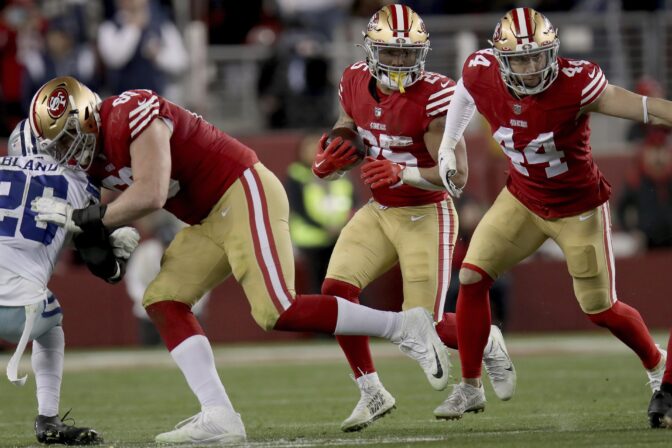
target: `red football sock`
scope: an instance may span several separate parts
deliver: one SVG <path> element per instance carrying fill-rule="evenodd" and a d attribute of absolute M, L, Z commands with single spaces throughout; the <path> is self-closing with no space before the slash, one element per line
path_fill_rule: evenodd
<path fill-rule="evenodd" d="M 183 341 L 188 338 L 195 335 L 205 335 L 201 326 L 193 314 L 189 305 L 181 302 L 169 300 L 154 303 L 146 307 L 146 311 L 163 340 L 169 351 L 171 351 Z"/>
<path fill-rule="evenodd" d="M 455 313 L 444 313 L 441 321 L 435 327 L 441 341 L 448 347 L 454 349 L 458 349 L 457 330 L 457 322 Z"/>
<path fill-rule="evenodd" d="M 336 338 L 346 357 L 356 379 L 362 375 L 376 372 L 370 351 L 369 336 L 346 336 L 338 335 Z M 359 303 L 359 299 L 360 289 L 353 285 L 342 281 L 326 278 L 322 286 L 322 293 L 341 297 L 353 303 Z"/>
<path fill-rule="evenodd" d="M 333 334 L 335 330 L 338 316 L 338 305 L 335 297 L 324 295 L 297 295 L 291 306 L 284 311 L 279 317 L 274 327 L 275 330 L 284 331 L 290 331 L 311 332 L 329 334 Z"/>
<path fill-rule="evenodd" d="M 611 308 L 596 314 L 587 314 L 591 321 L 597 325 L 608 329 L 619 339 L 634 351 L 638 355 L 646 369 L 653 369 L 660 361 L 661 355 L 654 342 L 641 316 L 637 310 L 620 301 L 616 301 Z"/>
<path fill-rule="evenodd" d="M 662 381 L 662 383 L 668 384 L 672 385 L 672 328 L 670 334 L 668 341 L 667 348 L 668 356 L 667 356 L 665 372 Z"/>
<path fill-rule="evenodd" d="M 483 352 L 487 343 L 490 331 L 491 319 L 489 297 L 489 290 L 494 281 L 486 272 L 474 265 L 463 264 L 462 268 L 468 268 L 481 274 L 482 279 L 475 283 L 460 286 L 458 296 L 456 313 L 457 327 L 457 335 L 463 378 L 480 378 Z"/>

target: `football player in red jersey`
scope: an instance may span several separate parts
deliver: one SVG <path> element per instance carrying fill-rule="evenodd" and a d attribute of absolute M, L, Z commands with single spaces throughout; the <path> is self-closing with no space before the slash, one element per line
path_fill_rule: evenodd
<path fill-rule="evenodd" d="M 205 293 L 233 274 L 245 291 L 255 321 L 266 330 L 309 331 L 337 334 L 361 334 L 386 338 L 397 344 L 404 353 L 419 362 L 432 386 L 439 390 L 447 387 L 449 363 L 447 351 L 435 333 L 430 314 L 420 308 L 401 313 L 386 313 L 360 306 L 338 297 L 319 295 L 297 295 L 294 290 L 294 263 L 288 227 L 288 200 L 280 181 L 258 161 L 253 151 L 200 117 L 146 90 L 133 90 L 97 102 L 88 88 L 70 76 L 50 81 L 40 88 L 31 102 L 30 123 L 33 132 L 46 142 L 43 150 L 76 169 L 89 168 L 90 175 L 106 187 L 121 190 L 121 194 L 110 203 L 75 210 L 68 204 L 54 198 L 40 197 L 31 204 L 37 220 L 55 223 L 77 233 L 83 228 L 115 228 L 163 207 L 191 226 L 180 231 L 164 253 L 160 272 L 145 292 L 143 304 L 200 404 L 201 412 L 179 425 L 175 430 L 158 435 L 155 441 L 163 443 L 223 443 L 245 441 L 246 435 L 241 418 L 234 410 L 217 373 L 210 344 L 190 308 Z M 76 119 L 85 109 L 84 120 Z"/>
<path fill-rule="evenodd" d="M 458 220 L 453 203 L 443 187 L 436 162 L 438 149 L 455 84 L 450 78 L 424 70 L 425 60 L 430 45 L 427 31 L 421 18 L 409 7 L 396 4 L 383 7 L 372 17 L 364 34 L 364 44 L 367 60 L 358 62 L 345 69 L 339 87 L 340 115 L 333 128 L 346 127 L 356 130 L 369 147 L 369 154 L 361 168 L 361 177 L 372 189 L 373 199 L 358 211 L 341 232 L 331 258 L 321 293 L 346 298 L 356 303 L 361 290 L 396 264 L 400 264 L 403 280 L 404 309 L 420 306 L 434 313 L 439 335 L 448 347 L 457 348 L 455 315 L 443 313 L 446 292 L 450 281 L 451 258 L 457 236 Z M 366 336 L 337 336 L 360 389 L 360 399 L 351 414 L 342 424 L 343 431 L 358 431 L 389 412 L 395 407 L 395 398 L 383 387 L 373 362 Z M 511 398 L 515 389 L 515 372 L 498 328 L 493 326 L 491 341 L 483 358 L 497 395 L 504 400 Z M 356 158 L 353 146 L 336 138 L 325 149 L 326 135 L 322 139 L 313 167 L 314 174 L 324 179 L 339 176 Z M 466 145 L 461 140 L 457 148 L 457 174 L 447 182 L 449 191 L 458 196 L 467 179 Z"/>
<path fill-rule="evenodd" d="M 457 324 L 463 380 L 435 411 L 436 418 L 457 419 L 466 412 L 483 410 L 485 401 L 481 380 L 480 358 L 486 343 L 490 321 L 488 291 L 496 277 L 533 253 L 547 239 L 552 238 L 564 252 L 579 306 L 592 322 L 608 329 L 640 357 L 655 392 L 660 386 L 667 353 L 655 345 L 643 320 L 636 310 L 617 299 L 608 200 L 612 189 L 592 159 L 590 143 L 589 113 L 596 112 L 647 123 L 672 126 L 672 103 L 661 99 L 644 97 L 608 83 L 600 67 L 588 61 L 558 57 L 559 42 L 556 30 L 545 16 L 530 8 L 517 8 L 508 12 L 496 26 L 491 42 L 492 48 L 478 51 L 467 58 L 448 113 L 439 155 L 440 172 L 447 180 L 456 170 L 454 149 L 476 108 L 488 120 L 494 137 L 510 160 L 507 184 L 476 228 L 460 271 L 460 287 L 457 306 Z"/>

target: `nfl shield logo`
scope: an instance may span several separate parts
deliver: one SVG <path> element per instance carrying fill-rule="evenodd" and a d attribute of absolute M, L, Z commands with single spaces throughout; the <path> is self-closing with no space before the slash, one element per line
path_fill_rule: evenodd
<path fill-rule="evenodd" d="M 521 104 L 514 104 L 513 107 L 513 112 L 518 115 L 521 114 L 522 110 L 522 108 Z"/>
<path fill-rule="evenodd" d="M 382 115 L 382 109 L 379 107 L 375 107 L 374 110 L 374 115 L 376 118 L 380 118 Z"/>

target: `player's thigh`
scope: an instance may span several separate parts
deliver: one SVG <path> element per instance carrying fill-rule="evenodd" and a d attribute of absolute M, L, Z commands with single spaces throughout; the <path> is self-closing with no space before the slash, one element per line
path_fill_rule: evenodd
<path fill-rule="evenodd" d="M 34 319 L 33 326 L 30 335 L 31 340 L 37 339 L 55 326 L 61 325 L 63 318 L 62 310 L 58 301 L 54 296 L 49 296 L 49 298 L 38 304 L 38 311 Z M 24 306 L 8 307 L 0 307 L 0 338 L 16 344 L 22 335 L 26 321 L 26 311 Z"/>
<path fill-rule="evenodd" d="M 478 266 L 494 279 L 536 251 L 547 238 L 547 236 L 537 223 L 539 219 L 528 209 L 517 200 L 504 188 L 493 204 L 480 221 L 470 241 L 468 250 L 463 263 Z"/>
<path fill-rule="evenodd" d="M 207 292 L 227 278 L 231 271 L 225 250 L 209 236 L 206 227 L 202 224 L 182 228 L 177 234 L 164 253 L 161 262 L 161 269 L 155 278 L 148 286 L 143 297 L 143 306 L 147 306 L 157 302 L 168 300 L 178 301 L 192 306 Z"/>
<path fill-rule="evenodd" d="M 294 261 L 288 223 L 289 208 L 288 201 L 284 188 L 276 176 L 260 163 L 246 171 L 227 191 L 223 208 L 228 211 L 223 215 L 212 214 L 212 222 L 208 224 L 226 250 L 233 274 L 244 290 L 251 307 L 253 318 L 264 329 L 272 329 L 280 314 L 291 305 L 295 294 L 294 285 Z M 226 227 L 217 228 L 217 221 L 226 221 Z"/>
<path fill-rule="evenodd" d="M 390 238 L 397 249 L 402 276 L 404 297 L 403 308 L 408 309 L 420 306 L 425 308 L 438 317 L 442 314 L 446 294 L 450 281 L 452 257 L 459 225 L 457 215 L 452 201 L 447 200 L 439 203 L 413 207 L 405 207 L 394 210 L 396 217 L 394 225 L 389 234 Z"/>
<path fill-rule="evenodd" d="M 370 202 L 358 210 L 353 217 L 342 230 L 336 243 L 328 267 L 326 277 L 348 283 L 362 289 L 391 268 L 398 260 L 396 250 L 384 230 L 382 221 L 383 217 L 390 209 L 381 210 L 376 202 Z"/>
<path fill-rule="evenodd" d="M 563 251 L 567 262 L 568 270 L 573 279 L 573 284 L 576 297 L 583 311 L 587 313 L 597 313 L 608 309 L 616 299 L 614 260 L 611 245 L 611 226 L 608 203 L 576 216 L 561 219 L 552 224 L 557 229 L 557 235 L 553 238 Z"/>

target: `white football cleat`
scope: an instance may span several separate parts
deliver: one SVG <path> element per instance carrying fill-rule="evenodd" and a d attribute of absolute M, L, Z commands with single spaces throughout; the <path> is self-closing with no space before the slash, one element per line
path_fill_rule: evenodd
<path fill-rule="evenodd" d="M 231 411 L 231 410 L 222 406 L 213 406 L 211 407 L 204 407 L 201 412 L 177 424 L 173 431 L 168 432 L 157 435 L 155 439 L 156 443 L 173 444 L 206 444 L 219 443 L 223 444 L 244 442 L 246 439 L 246 434 L 245 429 L 239 414 Z"/>
<path fill-rule="evenodd" d="M 453 386 L 453 391 L 443 403 L 434 410 L 434 414 L 437 419 L 460 419 L 465 412 L 472 412 L 476 413 L 484 411 L 486 400 L 483 386 L 477 387 L 464 383 L 458 383 Z"/>
<path fill-rule="evenodd" d="M 489 340 L 484 351 L 483 358 L 483 363 L 495 393 L 498 398 L 505 401 L 511 399 L 515 393 L 517 378 L 515 369 L 507 350 L 502 333 L 496 325 L 492 325 Z"/>
<path fill-rule="evenodd" d="M 433 320 L 429 312 L 422 308 L 418 307 L 401 313 L 403 321 L 401 326 L 400 337 L 393 339 L 393 343 L 397 344 L 402 352 L 419 363 L 426 375 L 432 387 L 436 390 L 442 390 L 447 387 L 450 373 L 450 364 L 448 348 L 441 342 L 435 329 Z"/>
<path fill-rule="evenodd" d="M 667 355 L 667 351 L 661 348 L 657 345 L 658 349 L 661 354 L 661 360 L 657 366 L 650 370 L 646 370 L 649 379 L 648 383 L 654 393 L 660 389 L 662 381 L 663 376 L 665 372 L 665 367 Z"/>
<path fill-rule="evenodd" d="M 383 417 L 391 412 L 395 407 L 396 400 L 384 387 L 380 381 L 363 380 L 361 384 L 357 382 L 360 389 L 360 399 L 351 414 L 341 425 L 342 431 L 347 432 L 359 431 L 368 426 L 376 420 Z"/>

